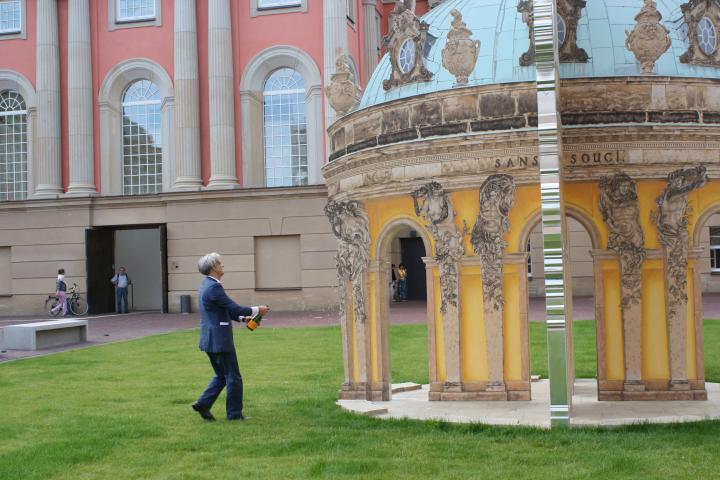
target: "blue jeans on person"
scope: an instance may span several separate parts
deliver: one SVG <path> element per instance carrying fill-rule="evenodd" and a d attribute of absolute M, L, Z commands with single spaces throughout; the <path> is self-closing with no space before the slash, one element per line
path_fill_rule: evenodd
<path fill-rule="evenodd" d="M 209 385 L 197 401 L 198 405 L 209 410 L 213 405 L 223 388 L 227 388 L 226 403 L 226 414 L 228 419 L 235 419 L 242 418 L 243 402 L 243 383 L 238 364 L 237 357 L 235 352 L 206 352 L 209 358 L 216 376 L 210 381 Z"/>
<path fill-rule="evenodd" d="M 407 300 L 407 283 L 406 279 L 401 279 L 399 280 L 398 281 L 398 296 L 401 301 Z"/>
<path fill-rule="evenodd" d="M 116 311 L 119 313 L 128 313 L 128 287 L 116 287 Z M 124 303 L 124 309 L 123 306 L 123 301 Z"/>

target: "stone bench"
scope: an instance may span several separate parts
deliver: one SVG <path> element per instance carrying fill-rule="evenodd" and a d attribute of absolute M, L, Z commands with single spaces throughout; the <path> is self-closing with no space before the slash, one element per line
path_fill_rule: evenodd
<path fill-rule="evenodd" d="M 3 330 L 3 348 L 7 350 L 35 350 L 71 344 L 87 342 L 88 321 L 77 319 L 64 319 L 5 326 Z"/>

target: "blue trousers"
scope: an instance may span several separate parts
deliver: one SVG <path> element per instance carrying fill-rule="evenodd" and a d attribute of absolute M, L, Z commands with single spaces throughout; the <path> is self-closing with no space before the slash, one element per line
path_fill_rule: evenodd
<path fill-rule="evenodd" d="M 407 300 L 407 283 L 406 279 L 401 279 L 399 280 L 398 281 L 398 296 L 400 300 Z"/>
<path fill-rule="evenodd" d="M 198 405 L 210 409 L 213 405 L 223 388 L 227 388 L 226 409 L 226 414 L 228 419 L 242 418 L 243 402 L 243 383 L 238 364 L 237 357 L 235 352 L 221 352 L 219 353 L 207 352 L 209 358 L 215 375 L 204 392 L 197 401 Z"/>
<path fill-rule="evenodd" d="M 128 287 L 116 287 L 116 311 L 119 313 L 128 313 Z M 124 309 L 122 308 L 124 301 Z"/>

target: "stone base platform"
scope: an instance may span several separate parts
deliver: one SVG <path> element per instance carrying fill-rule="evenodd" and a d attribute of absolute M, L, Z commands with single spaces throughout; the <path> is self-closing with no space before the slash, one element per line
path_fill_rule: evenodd
<path fill-rule="evenodd" d="M 406 418 L 422 420 L 438 420 L 460 423 L 481 423 L 495 425 L 512 425 L 550 428 L 549 381 L 532 382 L 532 400 L 525 402 L 472 401 L 462 402 L 441 402 L 429 400 L 429 389 L 427 385 L 420 389 L 393 394 L 390 402 L 370 402 L 363 400 L 338 400 L 338 405 L 347 410 L 380 418 Z M 577 426 L 597 426 L 606 427 L 642 423 L 663 423 L 686 422 L 720 419 L 720 383 L 706 383 L 708 401 L 597 401 L 597 382 L 593 379 L 577 379 L 575 385 L 571 425 Z"/>

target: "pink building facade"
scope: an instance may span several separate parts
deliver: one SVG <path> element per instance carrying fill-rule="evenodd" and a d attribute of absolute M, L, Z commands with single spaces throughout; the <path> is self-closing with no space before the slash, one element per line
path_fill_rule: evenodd
<path fill-rule="evenodd" d="M 0 0 L 0 314 L 38 312 L 58 268 L 65 268 L 72 283 L 88 295 L 92 310 L 99 312 L 112 310 L 112 293 L 104 279 L 122 263 L 148 273 L 147 285 L 136 285 L 136 309 L 177 310 L 182 294 L 194 298 L 197 278 L 194 262 L 197 256 L 215 250 L 226 256 L 227 285 L 248 303 L 260 298 L 286 308 L 330 308 L 334 303 L 334 242 L 322 209 L 327 197 L 320 170 L 326 161 L 326 129 L 337 117 L 323 94 L 339 54 L 349 55 L 358 85 L 364 86 L 382 54 L 382 40 L 393 0 Z M 427 0 L 417 0 L 417 13 L 428 11 Z"/>

